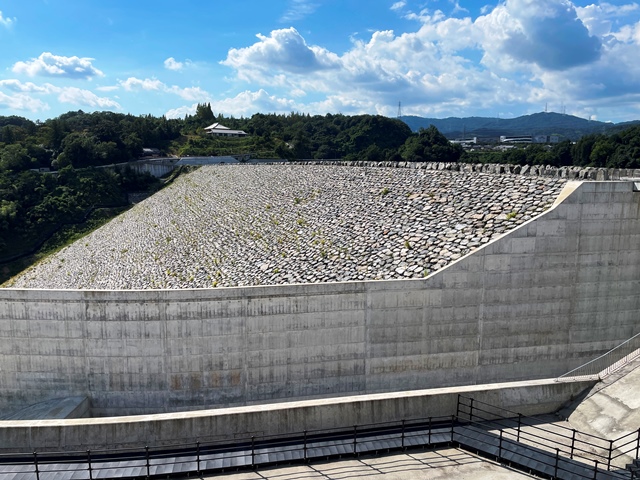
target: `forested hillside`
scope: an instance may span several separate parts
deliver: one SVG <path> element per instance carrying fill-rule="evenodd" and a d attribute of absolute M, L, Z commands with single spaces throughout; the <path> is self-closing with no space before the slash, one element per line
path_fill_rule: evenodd
<path fill-rule="evenodd" d="M 449 138 L 468 137 L 498 137 L 502 135 L 559 135 L 568 140 L 575 141 L 585 135 L 595 133 L 612 133 L 640 123 L 639 121 L 617 124 L 593 120 L 589 120 L 571 115 L 552 112 L 542 112 L 513 118 L 468 117 L 464 118 L 451 117 L 442 119 L 411 116 L 400 117 L 415 131 L 433 125 Z"/>
<path fill-rule="evenodd" d="M 128 192 L 159 188 L 160 184 L 153 178 L 136 174 L 129 168 L 105 169 L 95 167 L 117 163 L 122 164 L 139 159 L 144 148 L 154 148 L 164 155 L 191 156 L 223 155 L 249 153 L 255 158 L 300 159 L 330 159 L 388 161 L 478 162 L 640 168 L 640 126 L 634 126 L 610 135 L 592 134 L 582 137 L 575 145 L 567 141 L 548 147 L 536 144 L 504 151 L 465 152 L 459 145 L 452 144 L 432 125 L 413 134 L 407 124 L 397 119 L 368 115 L 350 116 L 329 114 L 321 116 L 292 113 L 287 115 L 257 114 L 249 118 L 237 118 L 215 115 L 208 104 L 198 105 L 195 115 L 179 119 L 168 119 L 164 117 L 136 116 L 107 112 L 85 113 L 81 111 L 71 112 L 43 122 L 35 122 L 18 116 L 0 117 L 0 262 L 32 250 L 46 238 L 67 224 L 93 222 L 97 207 L 126 208 Z M 209 137 L 203 129 L 214 122 L 247 132 L 249 136 L 237 138 Z M 119 210 L 102 214 L 107 218 Z"/>

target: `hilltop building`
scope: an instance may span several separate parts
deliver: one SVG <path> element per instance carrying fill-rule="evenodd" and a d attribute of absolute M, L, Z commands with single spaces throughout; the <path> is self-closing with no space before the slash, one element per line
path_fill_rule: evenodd
<path fill-rule="evenodd" d="M 209 126 L 204 129 L 206 133 L 214 136 L 241 137 L 249 135 L 242 130 L 233 130 L 217 122 Z"/>

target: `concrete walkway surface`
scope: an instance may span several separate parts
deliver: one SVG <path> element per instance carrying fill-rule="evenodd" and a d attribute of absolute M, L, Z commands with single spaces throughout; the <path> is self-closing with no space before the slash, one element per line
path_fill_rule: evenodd
<path fill-rule="evenodd" d="M 394 454 L 376 457 L 364 456 L 360 458 L 304 465 L 260 469 L 254 472 L 224 473 L 202 477 L 206 479 L 224 478 L 230 480 L 296 480 L 300 479 L 311 480 L 317 479 L 330 480 L 364 479 L 373 480 L 433 480 L 437 479 L 500 480 L 513 480 L 537 477 L 518 471 L 456 448 L 441 448 L 441 449 Z"/>
<path fill-rule="evenodd" d="M 612 440 L 633 432 L 637 432 L 640 426 L 640 357 L 636 359 L 596 384 L 587 395 L 572 411 L 564 412 L 572 428 Z"/>

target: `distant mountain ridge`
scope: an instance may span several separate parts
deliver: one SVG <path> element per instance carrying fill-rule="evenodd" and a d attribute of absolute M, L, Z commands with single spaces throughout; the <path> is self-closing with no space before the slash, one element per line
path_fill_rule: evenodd
<path fill-rule="evenodd" d="M 618 124 L 589 120 L 570 115 L 551 112 L 542 112 L 509 119 L 484 117 L 468 117 L 464 118 L 452 117 L 442 119 L 413 116 L 401 116 L 400 119 L 406 123 L 414 132 L 433 125 L 449 139 L 468 137 L 496 138 L 502 135 L 560 135 L 562 139 L 576 140 L 587 134 L 594 133 L 602 133 L 629 127 L 640 122 L 640 121 L 628 122 Z"/>

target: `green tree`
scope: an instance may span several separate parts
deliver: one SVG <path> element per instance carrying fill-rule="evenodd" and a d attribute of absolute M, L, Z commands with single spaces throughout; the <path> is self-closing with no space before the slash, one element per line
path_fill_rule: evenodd
<path fill-rule="evenodd" d="M 603 136 L 598 134 L 590 134 L 592 135 L 587 135 L 579 139 L 573 147 L 572 151 L 573 163 L 578 166 L 588 166 L 591 161 L 591 153 L 595 143 Z"/>
<path fill-rule="evenodd" d="M 99 164 L 100 158 L 97 151 L 97 143 L 95 137 L 83 132 L 74 132 L 65 137 L 61 145 L 62 151 L 57 159 L 57 168 L 61 168 L 70 165 L 76 168 L 86 167 Z"/>
<path fill-rule="evenodd" d="M 409 137 L 401 148 L 400 153 L 403 159 L 407 161 L 448 162 L 457 162 L 460 158 L 463 151 L 460 145 L 451 144 L 446 137 L 439 132 L 435 126 L 431 125 L 427 129 L 421 128 L 419 132 Z"/>
<path fill-rule="evenodd" d="M 210 103 L 204 104 L 198 104 L 196 108 L 196 117 L 201 124 L 206 124 L 205 127 L 215 121 L 215 116 L 212 111 Z"/>
<path fill-rule="evenodd" d="M 555 144 L 552 148 L 552 152 L 556 159 L 556 166 L 568 166 L 572 165 L 573 161 L 572 154 L 572 145 L 570 140 L 566 140 Z"/>
<path fill-rule="evenodd" d="M 602 167 L 606 166 L 610 158 L 616 150 L 616 145 L 608 138 L 604 137 L 599 139 L 594 143 L 589 156 L 589 166 L 596 167 Z"/>
<path fill-rule="evenodd" d="M 0 153 L 0 169 L 15 171 L 22 171 L 31 168 L 31 159 L 28 154 L 26 148 L 25 148 L 19 144 L 11 144 L 4 147 Z"/>

